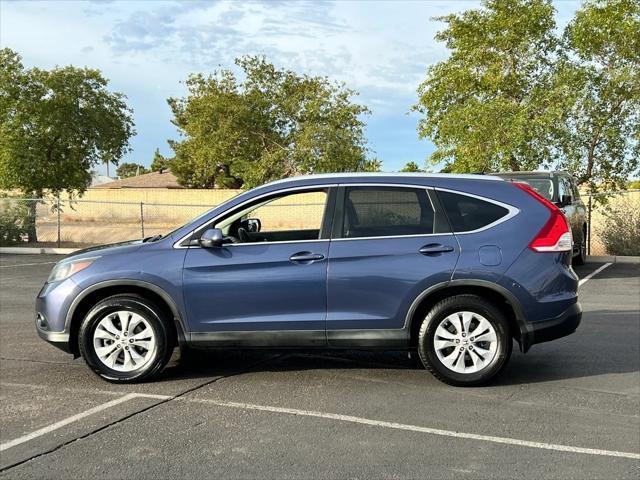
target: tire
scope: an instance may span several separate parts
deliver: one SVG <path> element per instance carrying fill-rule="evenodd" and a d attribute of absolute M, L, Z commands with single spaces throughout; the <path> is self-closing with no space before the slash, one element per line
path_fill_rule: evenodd
<path fill-rule="evenodd" d="M 587 238 L 586 231 L 583 230 L 583 235 L 581 244 L 579 249 L 579 253 L 574 257 L 571 264 L 580 266 L 585 264 L 586 260 L 586 252 Z"/>
<path fill-rule="evenodd" d="M 169 321 L 158 306 L 144 297 L 134 294 L 121 294 L 106 298 L 98 303 L 90 310 L 81 323 L 78 339 L 80 353 L 91 370 L 105 380 L 115 383 L 134 383 L 149 379 L 161 371 L 169 360 L 173 351 L 172 330 L 168 327 Z M 122 321 L 130 325 L 131 334 L 124 332 Z M 102 359 L 97 350 L 102 350 Z"/>
<path fill-rule="evenodd" d="M 439 380 L 450 385 L 459 386 L 477 386 L 485 384 L 499 372 L 507 363 L 512 353 L 512 341 L 507 320 L 498 307 L 478 296 L 469 294 L 461 294 L 440 301 L 431 309 L 421 325 L 418 338 L 418 352 L 423 365 Z M 479 328 L 483 331 L 476 333 L 482 340 L 477 341 L 471 335 Z M 464 325 L 469 318 L 466 331 Z M 456 328 L 454 322 L 463 329 Z M 440 348 L 436 349 L 436 339 Z M 454 364 L 449 366 L 445 362 Z M 489 340 L 495 337 L 495 341 Z"/>

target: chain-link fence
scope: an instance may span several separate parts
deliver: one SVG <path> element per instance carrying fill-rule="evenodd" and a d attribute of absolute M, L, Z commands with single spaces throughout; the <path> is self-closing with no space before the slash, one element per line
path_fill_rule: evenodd
<path fill-rule="evenodd" d="M 615 192 L 603 192 L 582 196 L 587 208 L 588 241 L 587 250 L 588 255 L 640 255 L 640 189 Z"/>
<path fill-rule="evenodd" d="M 0 198 L 0 246 L 30 246 L 35 245 L 49 247 L 80 247 L 124 241 L 167 233 L 216 206 L 201 204 L 172 204 L 112 201 L 44 199 L 12 198 Z M 247 214 L 260 218 L 264 229 L 270 231 L 319 228 L 324 210 L 324 199 L 319 197 L 323 192 L 300 194 L 284 198 L 259 207 Z"/>
<path fill-rule="evenodd" d="M 0 198 L 0 245 L 29 246 L 79 247 L 123 241 L 167 233 L 216 205 L 83 200 Z M 640 255 L 640 189 L 620 192 L 607 192 L 582 196 L 587 207 L 588 229 L 588 254 L 593 255 Z M 259 208 L 254 214 L 261 219 L 264 230 L 279 230 L 309 228 L 317 228 L 322 217 L 324 200 L 316 194 L 301 194 L 293 201 L 288 197 Z"/>

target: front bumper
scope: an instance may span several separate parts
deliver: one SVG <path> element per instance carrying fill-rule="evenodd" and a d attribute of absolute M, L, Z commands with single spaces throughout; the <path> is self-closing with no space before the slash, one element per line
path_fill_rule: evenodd
<path fill-rule="evenodd" d="M 580 304 L 576 302 L 572 305 L 559 316 L 551 319 L 529 323 L 529 331 L 527 334 L 527 348 L 535 344 L 547 342 L 553 340 L 572 334 L 581 323 L 582 311 Z"/>
<path fill-rule="evenodd" d="M 70 336 L 66 323 L 66 315 L 69 309 L 70 304 L 79 292 L 79 288 L 70 278 L 59 283 L 53 284 L 47 283 L 43 286 L 36 299 L 35 312 L 35 327 L 39 337 L 58 348 L 68 353 L 72 353 L 69 342 Z"/>
<path fill-rule="evenodd" d="M 53 332 L 42 330 L 40 327 L 36 326 L 36 329 L 40 338 L 46 341 L 52 345 L 67 353 L 72 353 L 70 347 L 69 338 L 69 334 L 65 332 Z"/>

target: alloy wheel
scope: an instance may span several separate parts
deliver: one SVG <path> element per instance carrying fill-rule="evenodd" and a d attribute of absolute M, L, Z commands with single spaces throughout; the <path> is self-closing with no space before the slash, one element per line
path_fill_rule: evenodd
<path fill-rule="evenodd" d="M 447 368 L 457 373 L 467 374 L 479 372 L 491 364 L 496 355 L 498 344 L 496 332 L 492 324 L 484 317 L 476 312 L 466 311 L 461 311 L 449 315 L 441 321 L 436 330 L 433 339 L 435 351 L 440 362 Z"/>
<path fill-rule="evenodd" d="M 93 344 L 96 355 L 101 362 L 109 368 L 121 372 L 130 372 L 141 368 L 153 357 L 156 349 L 156 339 L 150 323 L 143 317 L 135 312 L 123 310 L 111 313 L 100 320 L 93 334 Z"/>

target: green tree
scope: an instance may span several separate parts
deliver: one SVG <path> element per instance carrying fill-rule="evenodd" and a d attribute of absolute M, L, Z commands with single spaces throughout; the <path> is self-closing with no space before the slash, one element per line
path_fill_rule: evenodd
<path fill-rule="evenodd" d="M 559 43 L 554 34 L 554 10 L 549 0 L 483 0 L 483 8 L 437 18 L 448 26 L 436 35 L 436 39 L 445 43 L 450 52 L 448 59 L 429 67 L 426 80 L 418 87 L 419 102 L 414 109 L 424 114 L 418 125 L 419 138 L 431 138 L 437 148 L 430 158 L 433 163 L 451 164 L 450 171 L 459 172 L 530 169 L 553 161 L 556 153 L 548 141 L 550 128 L 557 120 L 559 112 L 555 105 L 558 93 L 553 87 L 553 63 Z"/>
<path fill-rule="evenodd" d="M 244 80 L 240 82 L 230 70 L 222 69 L 209 76 L 198 74 L 191 75 L 186 82 L 189 92 L 185 98 L 168 100 L 174 116 L 173 122 L 179 129 L 184 138 L 179 141 L 169 141 L 176 154 L 171 167 L 183 185 L 202 188 L 211 188 L 215 185 L 225 187 L 251 187 L 272 180 L 299 174 L 329 172 L 358 171 L 379 169 L 379 162 L 367 159 L 362 117 L 370 112 L 367 108 L 350 101 L 355 92 L 342 85 L 330 82 L 326 77 L 314 77 L 276 68 L 261 57 L 241 57 L 234 63 L 244 71 Z"/>
<path fill-rule="evenodd" d="M 121 164 L 120 164 L 116 170 L 116 175 L 120 178 L 127 178 L 149 173 L 149 170 L 142 165 L 135 163 L 130 163 L 126 162 Z"/>
<path fill-rule="evenodd" d="M 559 166 L 572 172 L 581 184 L 588 184 L 591 190 L 624 188 L 627 178 L 637 172 L 640 156 L 640 3 L 636 0 L 597 0 L 585 2 L 568 26 L 563 37 L 566 53 L 558 64 L 557 72 L 558 84 L 566 86 L 564 99 L 565 117 L 558 132 L 559 150 L 562 154 Z"/>
<path fill-rule="evenodd" d="M 104 162 L 116 163 L 129 149 L 128 140 L 134 132 L 131 114 L 122 94 L 107 91 L 107 81 L 98 70 L 68 66 L 47 71 L 36 68 L 25 69 L 18 54 L 6 48 L 0 51 L 0 189 L 17 189 L 30 198 L 41 198 L 46 194 L 56 195 L 65 190 L 71 195 L 84 192 L 91 182 L 90 168 Z M 35 202 L 31 203 L 30 210 L 29 241 L 37 241 L 35 229 Z"/>
<path fill-rule="evenodd" d="M 422 172 L 425 170 L 420 169 L 420 168 L 416 162 L 411 161 L 406 163 L 404 167 L 399 171 L 402 172 Z"/>
<path fill-rule="evenodd" d="M 156 172 L 162 170 L 166 170 L 170 168 L 171 161 L 172 159 L 167 158 L 163 156 L 160 152 L 158 148 L 156 148 L 152 162 L 150 166 L 151 171 Z"/>
<path fill-rule="evenodd" d="M 640 147 L 640 3 L 636 0 L 587 0 L 560 37 L 555 33 L 554 10 L 549 0 L 483 0 L 483 8 L 439 18 L 448 26 L 435 37 L 444 42 L 452 53 L 448 59 L 429 68 L 426 80 L 418 87 L 419 103 L 413 108 L 425 114 L 418 125 L 419 136 L 431 138 L 437 148 L 430 159 L 435 163 L 444 162 L 446 171 L 462 172 L 533 169 L 543 167 L 566 169 L 576 176 L 580 184 L 589 184 L 591 189 L 624 187 L 625 180 L 637 170 Z"/>

